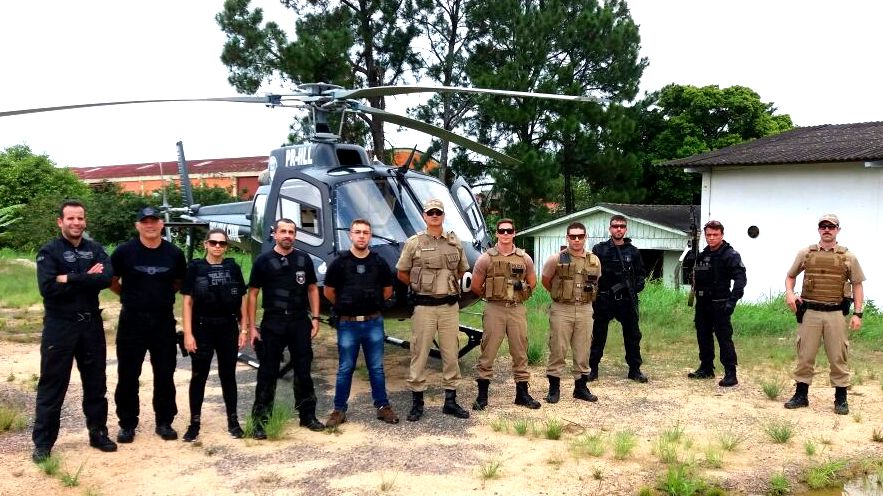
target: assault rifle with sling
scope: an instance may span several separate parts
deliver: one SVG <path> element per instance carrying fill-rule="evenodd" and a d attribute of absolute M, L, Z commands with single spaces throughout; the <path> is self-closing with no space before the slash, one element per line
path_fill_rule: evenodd
<path fill-rule="evenodd" d="M 699 233 L 695 210 L 695 207 L 691 205 L 690 210 L 691 223 L 690 227 L 691 233 L 691 237 L 690 256 L 692 256 L 692 267 L 689 271 L 690 284 L 691 286 L 687 301 L 688 307 L 692 307 L 695 302 L 696 290 L 695 273 L 698 262 Z"/>

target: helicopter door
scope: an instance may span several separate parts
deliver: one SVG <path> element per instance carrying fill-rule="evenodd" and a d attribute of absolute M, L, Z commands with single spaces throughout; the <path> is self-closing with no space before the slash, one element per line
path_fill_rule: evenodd
<path fill-rule="evenodd" d="M 475 239 L 482 246 L 486 246 L 488 242 L 487 230 L 484 218 L 480 209 L 476 198 L 472 192 L 470 186 L 462 177 L 458 177 L 454 182 L 451 188 L 451 192 L 454 199 L 462 210 L 467 221 L 467 224 Z"/>

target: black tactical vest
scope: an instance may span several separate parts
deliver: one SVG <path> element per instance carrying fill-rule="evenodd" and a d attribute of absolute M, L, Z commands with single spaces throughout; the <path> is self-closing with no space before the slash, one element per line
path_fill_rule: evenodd
<path fill-rule="evenodd" d="M 383 289 L 380 285 L 381 275 L 381 270 L 387 270 L 378 255 L 372 252 L 366 257 L 361 259 L 347 254 L 342 260 L 342 268 L 345 283 L 342 288 L 336 288 L 336 297 L 335 310 L 342 315 L 350 315 L 356 309 L 367 314 L 381 310 L 383 306 Z"/>
<path fill-rule="evenodd" d="M 276 311 L 291 312 L 297 310 L 307 311 L 308 307 L 306 272 L 306 259 L 303 253 L 292 252 L 286 257 L 280 257 L 273 253 L 269 258 L 270 273 L 268 278 L 269 284 L 264 288 L 263 301 L 263 308 L 267 311 Z"/>
<path fill-rule="evenodd" d="M 235 315 L 239 317 L 244 290 L 244 283 L 239 276 L 240 272 L 235 270 L 235 261 L 231 258 L 225 258 L 220 265 L 212 265 L 204 259 L 192 261 L 196 273 L 193 291 L 194 307 L 194 312 L 203 316 L 214 316 Z"/>

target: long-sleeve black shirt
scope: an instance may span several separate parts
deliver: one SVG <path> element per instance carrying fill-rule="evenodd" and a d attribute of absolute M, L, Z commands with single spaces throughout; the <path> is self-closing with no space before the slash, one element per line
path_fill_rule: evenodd
<path fill-rule="evenodd" d="M 113 273 L 109 258 L 103 247 L 97 242 L 84 238 L 76 247 L 63 237 L 59 237 L 44 245 L 39 251 L 36 257 L 38 286 L 44 302 L 44 307 L 47 314 L 73 315 L 77 313 L 97 311 L 99 305 L 98 294 L 102 290 L 110 286 Z M 103 264 L 103 272 L 94 274 L 87 274 L 88 270 L 97 263 Z M 57 275 L 67 275 L 67 282 L 61 283 L 56 280 Z"/>

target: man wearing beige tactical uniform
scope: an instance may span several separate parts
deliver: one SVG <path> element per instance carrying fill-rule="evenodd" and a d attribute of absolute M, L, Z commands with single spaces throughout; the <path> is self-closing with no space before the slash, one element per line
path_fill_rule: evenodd
<path fill-rule="evenodd" d="M 549 343 L 550 353 L 547 371 L 549 391 L 545 401 L 556 404 L 560 398 L 560 380 L 565 371 L 565 359 L 569 346 L 573 359 L 572 371 L 575 379 L 573 395 L 576 399 L 594 402 L 598 399 L 587 387 L 589 369 L 588 364 L 588 353 L 591 342 L 593 319 L 592 303 L 597 295 L 597 283 L 601 273 L 601 263 L 597 256 L 585 250 L 586 227 L 581 223 L 573 222 L 567 228 L 567 249 L 551 256 L 545 261 L 542 272 L 542 284 L 549 291 L 553 301 L 550 312 L 550 326 Z"/>
<path fill-rule="evenodd" d="M 473 410 L 484 410 L 488 404 L 488 391 L 493 372 L 493 364 L 503 339 L 507 337 L 512 363 L 512 371 L 516 386 L 515 404 L 534 409 L 540 408 L 540 403 L 530 396 L 528 389 L 530 374 L 527 368 L 527 318 L 523 302 L 530 298 L 537 281 L 533 260 L 528 254 L 514 245 L 515 228 L 513 219 L 504 218 L 497 222 L 497 244 L 479 257 L 474 267 L 471 290 L 486 301 L 483 317 L 483 334 L 481 344 L 481 353 L 477 366 L 478 395 L 473 405 Z"/>
<path fill-rule="evenodd" d="M 815 359 L 819 346 L 823 341 L 830 366 L 830 384 L 835 387 L 834 412 L 841 415 L 848 415 L 847 388 L 849 384 L 850 374 L 847 362 L 848 348 L 848 335 L 845 315 L 849 313 L 850 294 L 854 300 L 854 310 L 849 322 L 849 329 L 860 330 L 862 319 L 864 274 L 855 255 L 845 247 L 837 244 L 836 237 L 840 230 L 840 222 L 835 214 L 826 214 L 819 219 L 818 226 L 820 241 L 799 251 L 785 279 L 785 295 L 788 306 L 796 313 L 799 326 L 797 337 L 797 363 L 793 375 L 796 382 L 796 394 L 784 405 L 788 410 L 808 406 L 808 387 L 812 383 Z M 794 293 L 796 278 L 800 272 L 804 272 L 801 293 L 799 297 Z"/>
<path fill-rule="evenodd" d="M 443 413 L 466 419 L 470 414 L 456 403 L 456 388 L 461 377 L 458 360 L 458 349 L 460 279 L 469 269 L 460 241 L 453 232 L 443 233 L 444 205 L 440 200 L 430 199 L 423 205 L 423 217 L 427 229 L 407 239 L 396 267 L 398 279 L 411 288 L 415 298 L 410 346 L 411 358 L 407 383 L 412 393 L 412 407 L 406 419 L 410 421 L 418 421 L 424 413 L 423 395 L 426 388 L 426 365 L 430 347 L 436 334 L 442 361 L 442 375 L 445 394 Z"/>

